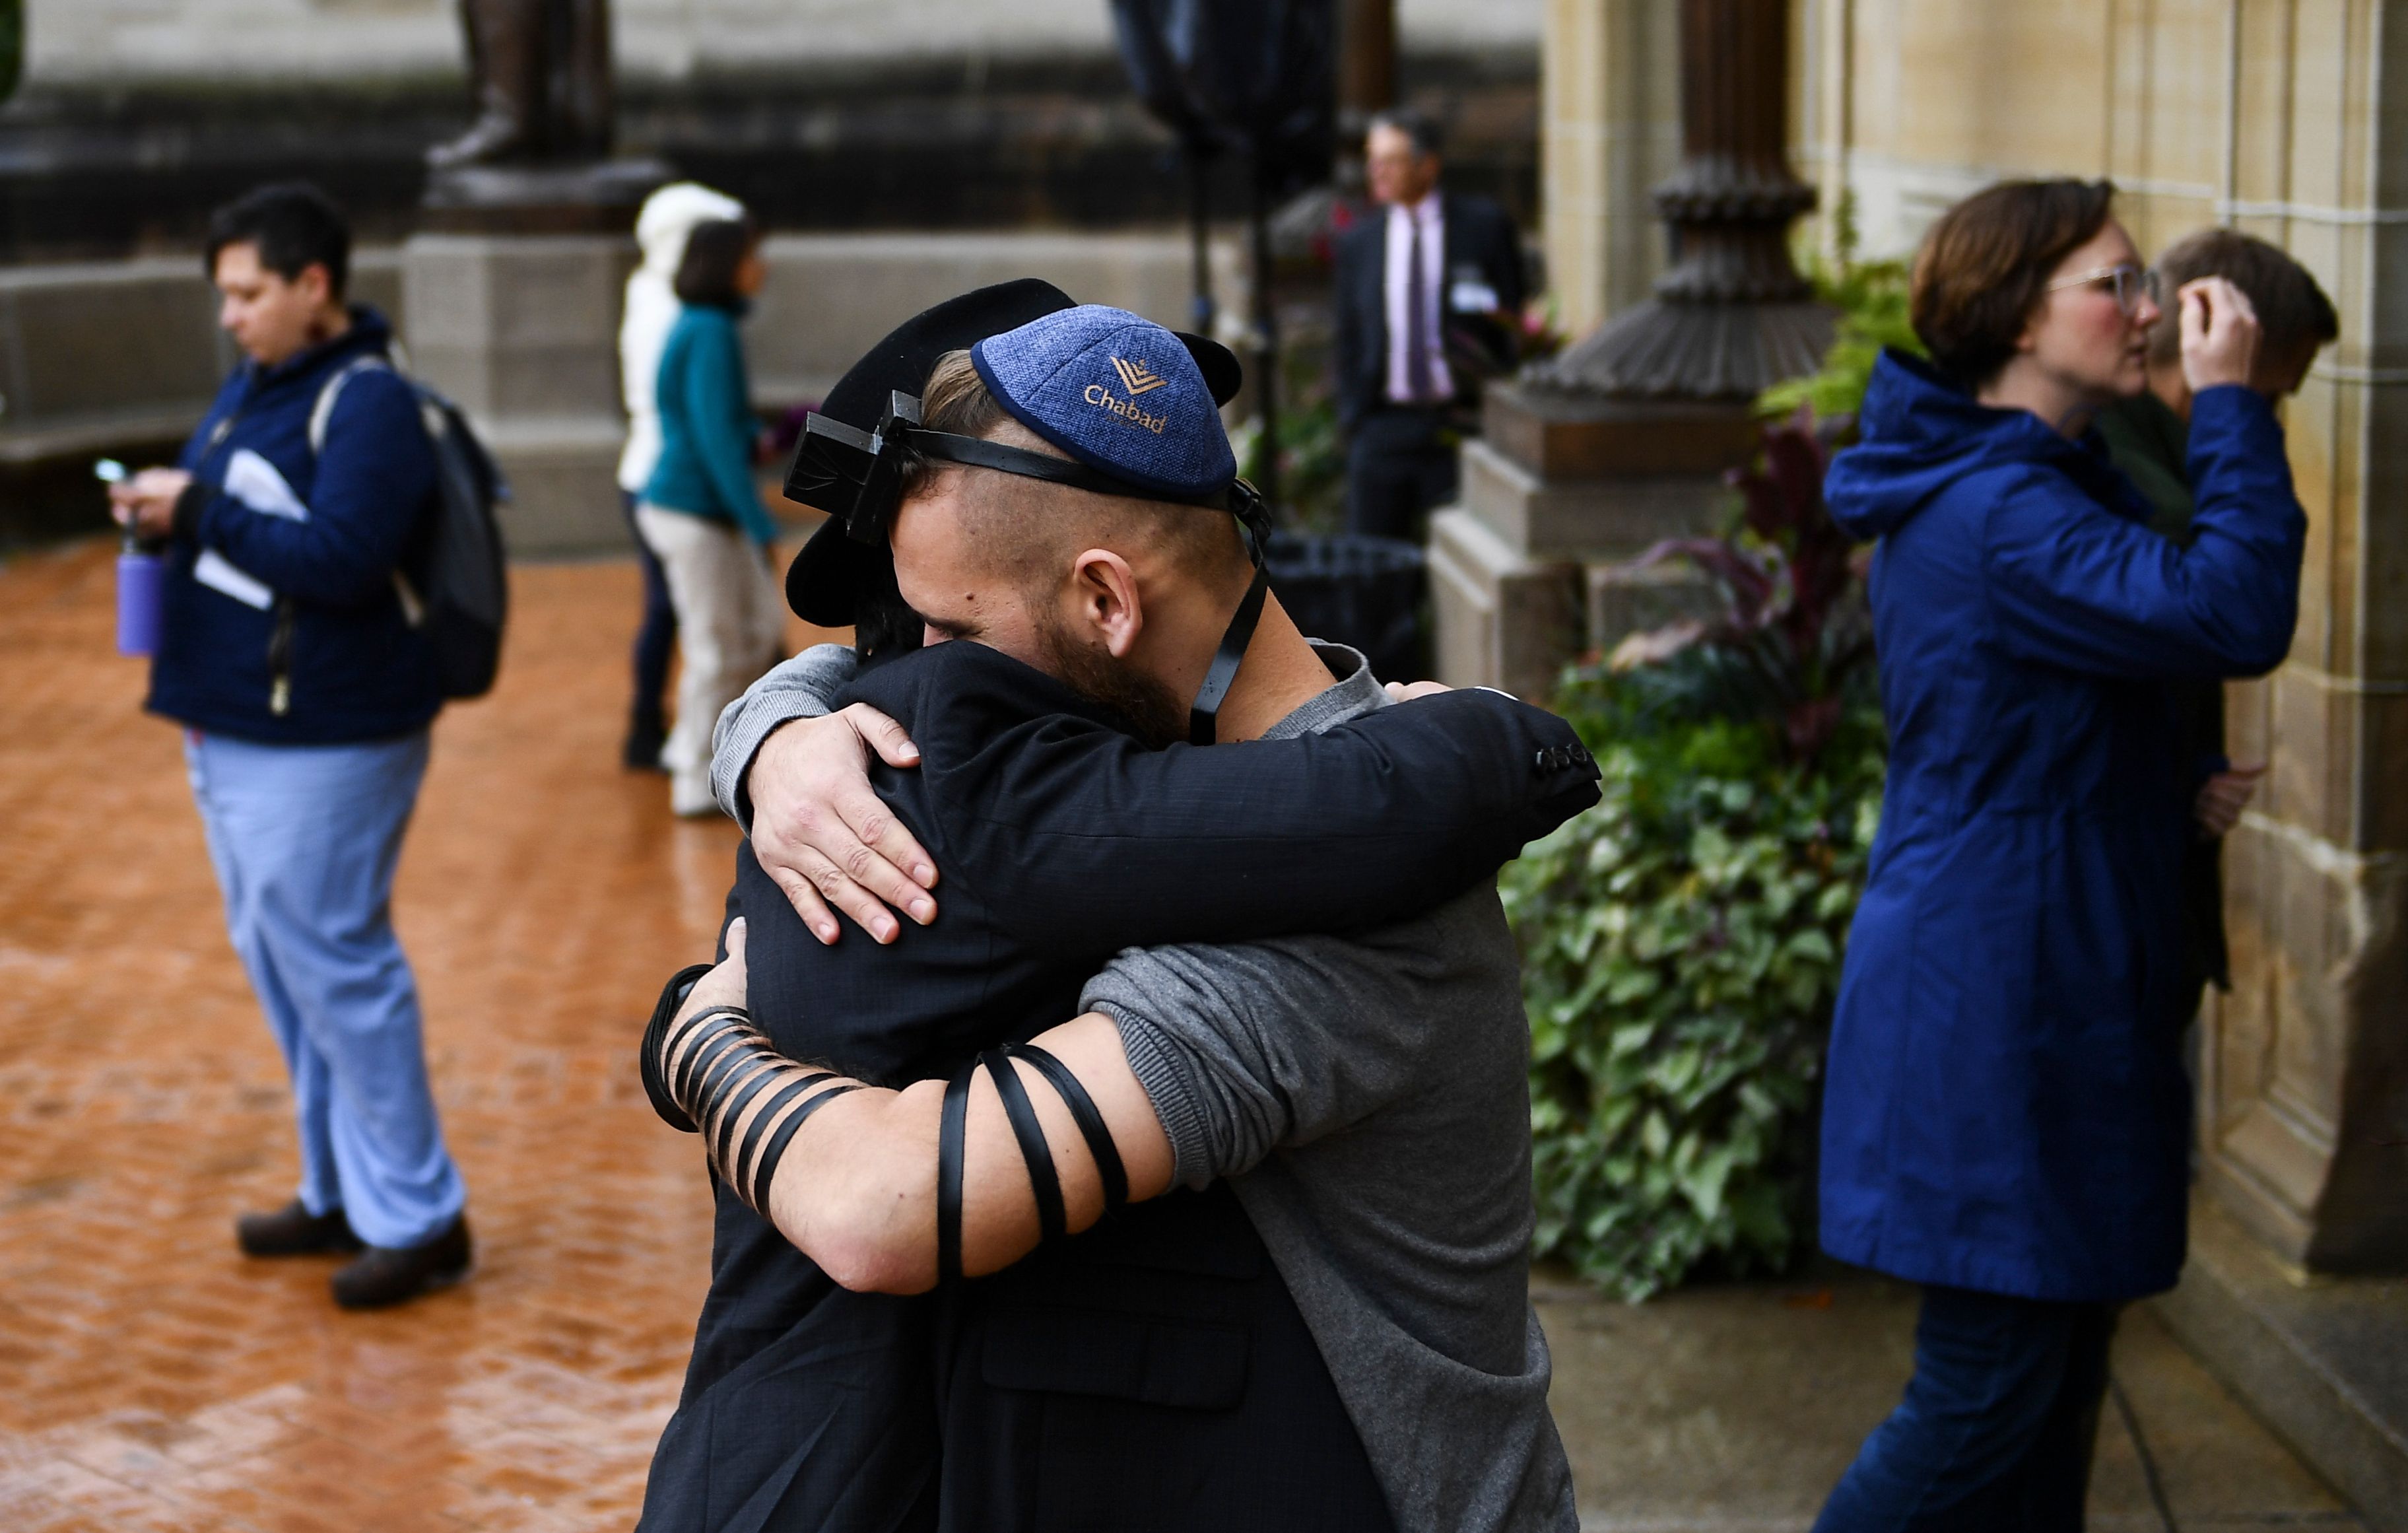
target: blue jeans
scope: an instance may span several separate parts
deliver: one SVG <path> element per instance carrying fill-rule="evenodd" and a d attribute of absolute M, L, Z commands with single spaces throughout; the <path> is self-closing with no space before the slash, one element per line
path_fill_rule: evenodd
<path fill-rule="evenodd" d="M 429 743 L 424 730 L 396 740 L 322 747 L 269 746 L 194 731 L 185 737 L 188 771 L 224 902 L 230 936 L 289 1067 L 299 1131 L 302 1204 L 315 1215 L 341 1207 L 357 1235 L 378 1246 L 412 1246 L 438 1235 L 463 1210 L 466 1187 L 443 1140 L 426 1071 L 415 981 L 389 918 L 390 895 L 404 834 L 427 762 Z"/>
<path fill-rule="evenodd" d="M 665 737 L 666 728 L 665 698 L 679 624 L 660 561 L 635 529 L 634 509 L 638 498 L 632 493 L 622 491 L 623 509 L 635 541 L 643 586 L 643 609 L 632 651 L 633 697 L 630 718 L 630 737 L 648 736 L 655 741 Z"/>
<path fill-rule="evenodd" d="M 1815 1533 L 2074 1533 L 2081 1528 L 2116 1312 L 2113 1305 L 2048 1302 L 1928 1285 L 1917 1327 L 1915 1369 L 1901 1403 L 1866 1441 L 1813 1525 Z"/>

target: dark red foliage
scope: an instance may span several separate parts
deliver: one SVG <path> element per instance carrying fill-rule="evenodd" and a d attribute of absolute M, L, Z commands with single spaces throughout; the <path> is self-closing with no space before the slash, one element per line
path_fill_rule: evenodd
<path fill-rule="evenodd" d="M 1728 608 L 1711 622 L 1686 623 L 1631 638 L 1616 652 L 1615 669 L 1663 668 L 1658 692 L 1692 694 L 1689 706 L 1768 718 L 1795 759 L 1812 757 L 1830 737 L 1843 713 L 1843 688 L 1870 652 L 1863 620 L 1864 561 L 1828 512 L 1822 489 L 1830 451 L 1809 410 L 1802 406 L 1795 417 L 1763 429 L 1761 464 L 1726 476 L 1742 500 L 1744 526 L 1754 545 L 1732 538 L 1694 537 L 1662 540 L 1631 562 L 1634 568 L 1683 557 L 1711 576 L 1723 592 Z"/>

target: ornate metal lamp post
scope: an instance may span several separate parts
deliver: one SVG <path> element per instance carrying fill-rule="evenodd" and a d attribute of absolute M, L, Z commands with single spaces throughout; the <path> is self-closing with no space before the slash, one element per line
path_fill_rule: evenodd
<path fill-rule="evenodd" d="M 1786 155 L 1788 7 L 1785 0 L 1682 0 L 1681 47 L 1684 160 L 1672 177 L 1655 191 L 1655 205 L 1672 230 L 1674 264 L 1656 284 L 1654 297 L 1524 376 L 1525 386 L 1544 393 L 1605 398 L 1746 400 L 1774 382 L 1814 370 L 1832 339 L 1831 313 L 1813 302 L 1787 251 L 1787 227 L 1816 202 L 1815 191 L 1793 176 Z"/>
<path fill-rule="evenodd" d="M 1787 227 L 1814 203 L 1814 192 L 1793 176 L 1786 160 L 1787 0 L 1682 0 L 1680 36 L 1684 161 L 1654 196 L 1672 231 L 1674 261 L 1649 299 L 1557 356 L 1485 393 L 1483 437 L 1463 448 L 1463 506 L 1433 518 L 1430 552 L 1440 677 L 1542 696 L 1570 656 L 1681 614 L 1698 594 L 1677 580 L 1631 582 L 1616 575 L 1617 564 L 1659 538 L 1709 532 L 1722 518 L 1724 471 L 1747 462 L 1758 441 L 1751 403 L 1768 385 L 1816 368 L 1833 336 L 1833 315 L 1813 301 L 1786 250 Z"/>

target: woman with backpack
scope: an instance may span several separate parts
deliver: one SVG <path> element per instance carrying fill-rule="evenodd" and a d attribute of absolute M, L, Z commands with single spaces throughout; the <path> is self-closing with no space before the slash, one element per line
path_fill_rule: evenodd
<path fill-rule="evenodd" d="M 672 811 L 688 817 L 717 813 L 709 778 L 713 726 L 722 709 L 779 658 L 786 609 L 766 557 L 778 530 L 755 491 L 751 456 L 756 431 L 738 323 L 766 275 L 756 229 L 745 220 L 712 220 L 697 224 L 689 235 L 673 286 L 681 308 L 662 350 L 656 386 L 662 448 L 636 511 L 638 531 L 664 568 L 684 654 L 674 724 L 661 757 L 670 773 Z"/>

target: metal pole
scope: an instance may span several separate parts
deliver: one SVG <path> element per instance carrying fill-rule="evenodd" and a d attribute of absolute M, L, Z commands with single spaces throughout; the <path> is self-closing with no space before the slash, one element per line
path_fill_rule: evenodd
<path fill-rule="evenodd" d="M 1217 318 L 1217 305 L 1214 297 L 1209 248 L 1211 153 L 1191 140 L 1182 150 L 1189 172 L 1191 195 L 1192 274 L 1191 325 L 1196 334 L 1211 337 Z"/>
<path fill-rule="evenodd" d="M 1278 409 L 1279 341 L 1273 291 L 1273 270 L 1269 229 L 1270 171 L 1265 155 L 1257 150 L 1253 162 L 1254 184 L 1250 228 L 1254 366 L 1258 423 L 1262 446 L 1260 477 L 1256 486 L 1273 510 L 1280 509 Z"/>

